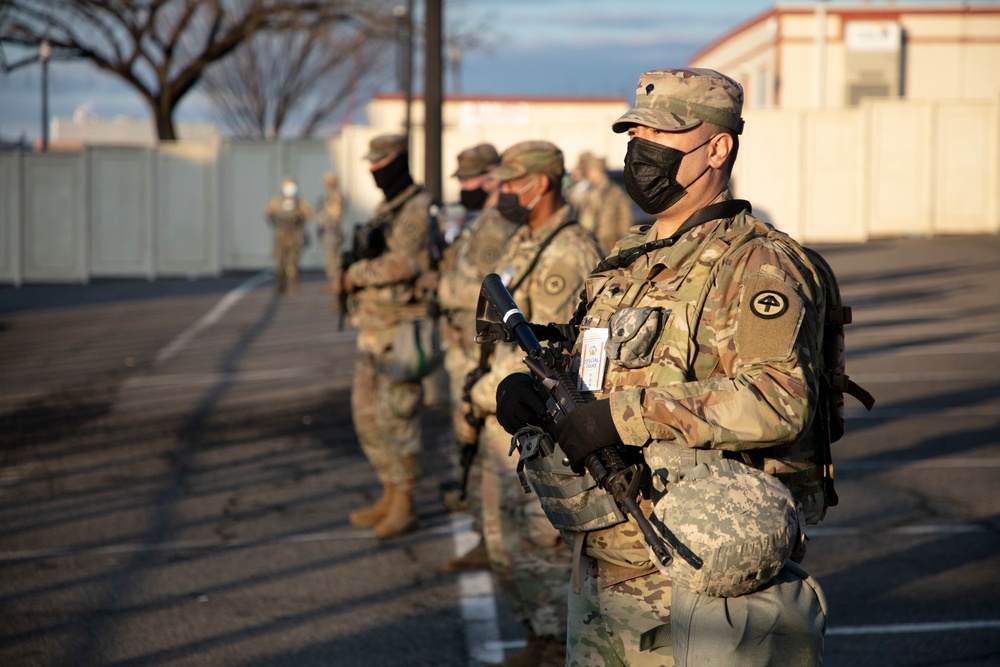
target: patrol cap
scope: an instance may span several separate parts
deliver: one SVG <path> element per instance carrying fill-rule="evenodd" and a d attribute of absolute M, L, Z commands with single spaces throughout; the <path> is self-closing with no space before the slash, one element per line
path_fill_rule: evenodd
<path fill-rule="evenodd" d="M 670 68 L 648 71 L 641 75 L 638 82 L 634 107 L 613 123 L 612 128 L 615 133 L 623 133 L 632 125 L 639 124 L 667 131 L 683 131 L 691 129 L 706 121 L 731 130 L 738 134 L 742 132 L 744 122 L 741 116 L 743 101 L 743 89 L 738 82 L 714 70 L 698 68 Z"/>
<path fill-rule="evenodd" d="M 483 143 L 461 151 L 457 156 L 458 168 L 452 175 L 460 179 L 471 178 L 486 173 L 500 163 L 500 157 L 495 147 L 488 143 Z"/>
<path fill-rule="evenodd" d="M 530 174 L 538 174 L 545 175 L 555 180 L 561 179 L 564 173 L 564 160 L 562 151 L 552 143 L 545 141 L 524 141 L 509 147 L 503 154 L 499 166 L 491 172 L 491 176 L 500 182 L 509 181 Z"/>
<path fill-rule="evenodd" d="M 401 134 L 386 134 L 374 137 L 371 141 L 369 151 L 363 158 L 371 162 L 377 162 L 392 154 L 407 151 L 407 143 L 406 136 Z"/>

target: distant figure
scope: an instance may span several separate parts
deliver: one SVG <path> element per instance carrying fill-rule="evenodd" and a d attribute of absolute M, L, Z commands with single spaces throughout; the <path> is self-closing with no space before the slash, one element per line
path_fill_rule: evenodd
<path fill-rule="evenodd" d="M 335 293 L 340 292 L 341 278 L 341 263 L 340 252 L 343 240 L 341 227 L 344 207 L 344 198 L 338 187 L 338 176 L 333 172 L 327 172 L 324 177 L 324 193 L 320 196 L 317 206 L 317 226 L 319 235 L 322 241 L 325 257 L 325 264 L 328 281 L 328 289 Z"/>
<path fill-rule="evenodd" d="M 298 196 L 297 182 L 292 177 L 284 177 L 281 186 L 281 195 L 270 200 L 265 211 L 265 217 L 274 230 L 274 249 L 276 292 L 280 294 L 285 292 L 296 293 L 298 289 L 298 264 L 303 245 L 305 223 L 314 215 L 311 207 Z"/>
<path fill-rule="evenodd" d="M 585 166 L 593 157 L 592 153 L 588 151 L 584 151 L 579 156 L 576 165 L 568 175 L 564 188 L 565 192 L 566 200 L 579 211 L 580 206 L 591 183 L 587 180 Z"/>
<path fill-rule="evenodd" d="M 586 158 L 581 158 L 583 177 L 588 184 L 577 203 L 579 221 L 581 225 L 595 236 L 605 256 L 610 255 L 616 243 L 626 234 L 633 223 L 633 217 L 630 201 L 625 191 L 608 177 L 604 158 L 585 153 Z"/>

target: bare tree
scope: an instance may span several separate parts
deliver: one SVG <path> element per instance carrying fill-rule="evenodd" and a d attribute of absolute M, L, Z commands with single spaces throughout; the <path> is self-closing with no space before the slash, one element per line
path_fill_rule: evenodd
<path fill-rule="evenodd" d="M 176 107 L 201 79 L 208 67 L 226 57 L 247 40 L 261 32 L 313 28 L 359 16 L 371 17 L 386 9 L 388 3 L 381 0 L 4 0 L 0 5 L 0 43 L 36 47 L 45 39 L 60 56 L 89 60 L 98 67 L 119 76 L 139 93 L 150 107 L 160 140 L 176 140 L 173 117 Z"/>
<path fill-rule="evenodd" d="M 317 129 L 332 118 L 348 109 L 352 101 L 366 95 L 386 77 L 387 43 L 369 28 L 346 28 L 342 26 L 321 26 L 314 29 L 280 33 L 261 33 L 248 40 L 230 56 L 206 74 L 203 85 L 228 129 L 240 137 L 269 138 L 288 134 L 295 125 L 300 138 L 312 137 Z"/>

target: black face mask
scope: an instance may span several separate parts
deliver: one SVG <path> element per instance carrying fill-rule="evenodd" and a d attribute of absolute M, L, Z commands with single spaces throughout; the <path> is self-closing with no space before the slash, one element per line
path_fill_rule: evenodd
<path fill-rule="evenodd" d="M 482 209 L 489 195 L 482 187 L 473 189 L 460 191 L 460 203 L 466 210 L 473 211 L 477 211 Z"/>
<path fill-rule="evenodd" d="M 497 210 L 506 219 L 519 225 L 524 225 L 528 224 L 530 211 L 527 207 L 523 206 L 519 203 L 519 195 L 515 193 L 500 193 L 497 204 Z"/>
<path fill-rule="evenodd" d="M 382 190 L 387 200 L 392 200 L 413 183 L 408 164 L 408 153 L 404 151 L 398 154 L 392 161 L 380 168 L 371 172 L 377 187 Z"/>
<path fill-rule="evenodd" d="M 677 174 L 684 157 L 707 144 L 713 137 L 686 152 L 634 136 L 629 142 L 624 165 L 624 184 L 629 195 L 643 211 L 651 215 L 656 215 L 666 210 L 687 194 L 687 188 L 707 173 L 708 167 L 693 181 L 686 186 L 680 185 L 677 181 Z"/>

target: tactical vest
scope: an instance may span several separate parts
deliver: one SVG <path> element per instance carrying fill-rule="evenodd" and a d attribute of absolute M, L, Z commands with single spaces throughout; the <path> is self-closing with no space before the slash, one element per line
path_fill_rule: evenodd
<path fill-rule="evenodd" d="M 276 229 L 285 230 L 293 230 L 299 227 L 304 221 L 301 211 L 298 198 L 282 198 L 279 204 L 271 214 L 272 222 Z M 291 203 L 291 207 L 285 208 L 289 203 Z"/>

